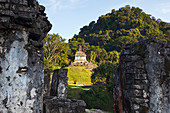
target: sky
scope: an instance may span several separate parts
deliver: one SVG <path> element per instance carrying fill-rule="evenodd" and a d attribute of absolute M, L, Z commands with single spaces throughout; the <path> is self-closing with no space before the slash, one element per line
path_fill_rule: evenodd
<path fill-rule="evenodd" d="M 141 8 L 144 12 L 153 16 L 157 19 L 159 19 L 159 17 L 162 21 L 169 22 L 170 24 L 170 0 L 36 0 L 38 1 L 40 5 L 44 5 L 46 8 L 45 12 L 46 12 L 48 19 L 52 24 L 53 26 L 50 32 L 48 33 L 53 34 L 53 33 L 57 34 L 58 33 L 63 38 L 67 40 L 73 38 L 74 34 L 78 34 L 80 30 L 83 26 L 88 25 L 92 21 L 97 21 L 98 17 L 105 14 L 110 13 L 112 9 L 114 9 L 118 10 L 118 9 L 127 5 L 133 6 Z"/>

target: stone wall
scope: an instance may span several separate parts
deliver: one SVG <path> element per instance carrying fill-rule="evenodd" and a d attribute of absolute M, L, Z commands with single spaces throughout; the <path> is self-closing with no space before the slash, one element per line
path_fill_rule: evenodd
<path fill-rule="evenodd" d="M 154 39 L 147 39 L 149 40 L 144 40 L 137 43 L 132 44 L 126 46 L 120 57 L 119 67 L 114 75 L 114 112 L 117 113 L 170 113 L 170 58 L 170 42 L 167 42 Z"/>
<path fill-rule="evenodd" d="M 65 69 L 57 69 L 53 71 L 48 69 L 45 69 L 45 75 L 44 79 L 45 83 L 44 88 L 45 88 L 44 97 L 44 113 L 84 113 L 85 111 L 86 103 L 82 100 L 71 99 L 67 99 L 67 80 L 68 82 L 67 71 L 69 70 Z M 52 82 L 50 82 L 50 76 L 52 73 L 53 72 Z"/>
<path fill-rule="evenodd" d="M 85 109 L 86 103 L 82 100 L 70 99 L 62 98 L 58 98 L 54 96 L 48 96 L 44 97 L 44 109 L 45 113 L 85 113 Z"/>
<path fill-rule="evenodd" d="M 49 30 L 51 29 L 51 25 L 47 19 L 44 12 L 45 8 L 37 3 L 36 0 L 0 0 L 0 112 L 3 113 L 42 113 L 43 107 L 43 87 L 44 81 L 43 62 L 42 47 L 43 45 L 41 41 L 46 35 Z"/>
<path fill-rule="evenodd" d="M 60 98 L 67 98 L 67 85 L 68 81 L 67 83 L 68 79 L 67 74 L 68 70 L 66 69 L 56 69 L 55 71 L 54 69 L 53 78 L 52 76 L 51 90 L 50 95 L 52 96 L 56 96 Z"/>
<path fill-rule="evenodd" d="M 50 81 L 51 73 L 54 71 L 50 69 L 44 69 L 44 95 L 42 96 L 50 96 L 51 89 L 51 85 Z"/>

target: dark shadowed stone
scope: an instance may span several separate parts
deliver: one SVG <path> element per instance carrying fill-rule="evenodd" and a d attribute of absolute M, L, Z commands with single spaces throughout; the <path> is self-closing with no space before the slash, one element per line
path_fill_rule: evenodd
<path fill-rule="evenodd" d="M 53 71 L 48 69 L 46 69 L 44 70 L 45 74 L 45 87 L 44 102 L 44 113 L 84 113 L 85 111 L 86 103 L 82 100 L 72 99 L 66 99 L 67 93 L 67 80 L 68 82 L 67 73 L 68 69 L 57 69 Z M 50 82 L 49 83 L 49 78 L 52 71 L 53 73 L 52 82 L 50 86 L 51 86 L 51 90 L 50 95 L 52 96 L 45 96 L 48 95 L 50 94 L 46 91 L 48 90 L 47 88 Z"/>
<path fill-rule="evenodd" d="M 50 78 L 52 72 L 54 72 L 50 69 L 44 69 L 44 96 L 50 96 L 50 87 L 51 89 Z"/>
<path fill-rule="evenodd" d="M 1 24 L 0 29 L 5 31 L 14 30 L 24 30 L 28 32 L 29 32 L 29 38 L 33 39 L 34 40 L 42 40 L 46 35 L 51 28 L 52 26 L 49 21 L 48 21 L 45 13 L 44 12 L 45 8 L 43 6 L 39 5 L 37 1 L 35 0 L 0 0 L 0 13 L 1 17 L 0 18 L 0 22 Z"/>
<path fill-rule="evenodd" d="M 67 83 L 68 79 L 67 74 L 68 70 L 66 69 L 58 69 L 54 70 L 54 71 L 52 79 L 51 91 L 50 95 L 53 96 L 61 97 L 62 98 L 66 98 L 67 96 Z"/>

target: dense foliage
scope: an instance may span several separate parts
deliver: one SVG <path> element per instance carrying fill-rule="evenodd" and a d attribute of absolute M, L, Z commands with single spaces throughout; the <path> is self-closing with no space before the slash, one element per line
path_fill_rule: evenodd
<path fill-rule="evenodd" d="M 91 90 L 85 90 L 80 92 L 80 99 L 82 99 L 86 102 L 87 106 L 87 108 L 92 108 L 101 109 L 103 110 L 112 112 L 113 108 L 113 81 L 113 77 L 114 69 L 116 66 L 116 64 L 111 63 L 113 62 L 108 62 L 108 61 L 106 62 L 102 62 L 98 67 L 93 70 L 93 75 L 92 73 L 91 79 L 92 83 L 95 83 L 96 85 L 93 86 L 89 89 Z M 100 84 L 96 84 L 98 81 Z M 106 85 L 103 85 L 104 84 Z"/>
<path fill-rule="evenodd" d="M 97 68 L 93 69 L 93 73 L 91 77 L 91 79 L 92 83 L 99 82 L 103 82 L 107 84 L 112 83 L 113 77 L 112 76 L 114 72 L 114 68 L 116 67 L 113 63 L 109 62 L 104 62 L 100 64 Z"/>
<path fill-rule="evenodd" d="M 43 49 L 44 49 L 43 54 L 44 52 L 44 68 L 48 68 L 50 69 L 63 67 L 68 65 L 70 60 L 69 60 L 68 56 L 70 53 L 70 49 L 67 43 L 63 42 L 66 40 L 62 38 L 62 37 L 57 34 L 49 34 L 49 36 L 48 34 L 44 40 L 43 39 L 44 44 Z"/>
<path fill-rule="evenodd" d="M 111 112 L 113 111 L 113 91 L 112 93 L 108 92 L 107 87 L 103 85 L 95 85 L 91 87 L 90 90 L 85 90 L 80 92 L 80 99 L 82 99 L 86 102 L 87 106 L 86 107 L 90 109 L 94 108 L 96 109 L 100 109 Z"/>
<path fill-rule="evenodd" d="M 133 7 L 131 9 L 131 7 L 127 5 L 128 6 L 123 7 L 118 10 L 112 10 L 112 12 L 105 15 L 100 16 L 97 22 L 93 21 L 87 26 L 85 26 L 81 28 L 79 34 L 74 36 L 72 40 L 84 39 L 87 44 L 87 42 L 91 45 L 98 46 L 105 49 L 107 51 L 111 51 L 115 50 L 120 52 L 126 44 L 136 42 L 144 38 L 154 38 L 164 40 L 170 40 L 170 24 L 162 21 L 159 19 L 157 20 L 152 16 L 143 12 L 142 9 Z"/>

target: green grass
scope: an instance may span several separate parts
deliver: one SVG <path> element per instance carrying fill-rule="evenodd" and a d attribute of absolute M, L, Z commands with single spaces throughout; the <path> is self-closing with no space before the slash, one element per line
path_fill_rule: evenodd
<path fill-rule="evenodd" d="M 78 86 L 75 84 L 72 84 L 68 85 L 67 93 L 68 92 L 67 94 L 67 98 L 72 99 L 80 99 L 80 92 L 82 92 L 84 90 L 90 90 L 90 87 L 92 86 Z"/>
<path fill-rule="evenodd" d="M 70 84 L 69 86 L 68 84 L 67 94 L 67 98 L 72 99 L 76 99 L 83 100 L 85 101 L 87 105 L 86 108 L 89 109 L 99 109 L 109 112 L 107 113 L 112 113 L 113 107 L 113 97 L 111 92 L 111 94 L 107 91 L 106 86 L 101 85 L 97 86 L 92 86 L 94 85 L 88 86 L 79 86 L 75 84 Z"/>
<path fill-rule="evenodd" d="M 70 81 L 75 81 L 81 83 L 91 83 L 91 76 L 92 72 L 89 70 L 85 69 L 85 67 L 68 67 L 65 69 L 68 69 L 68 74 L 67 75 L 69 79 L 67 80 Z"/>

